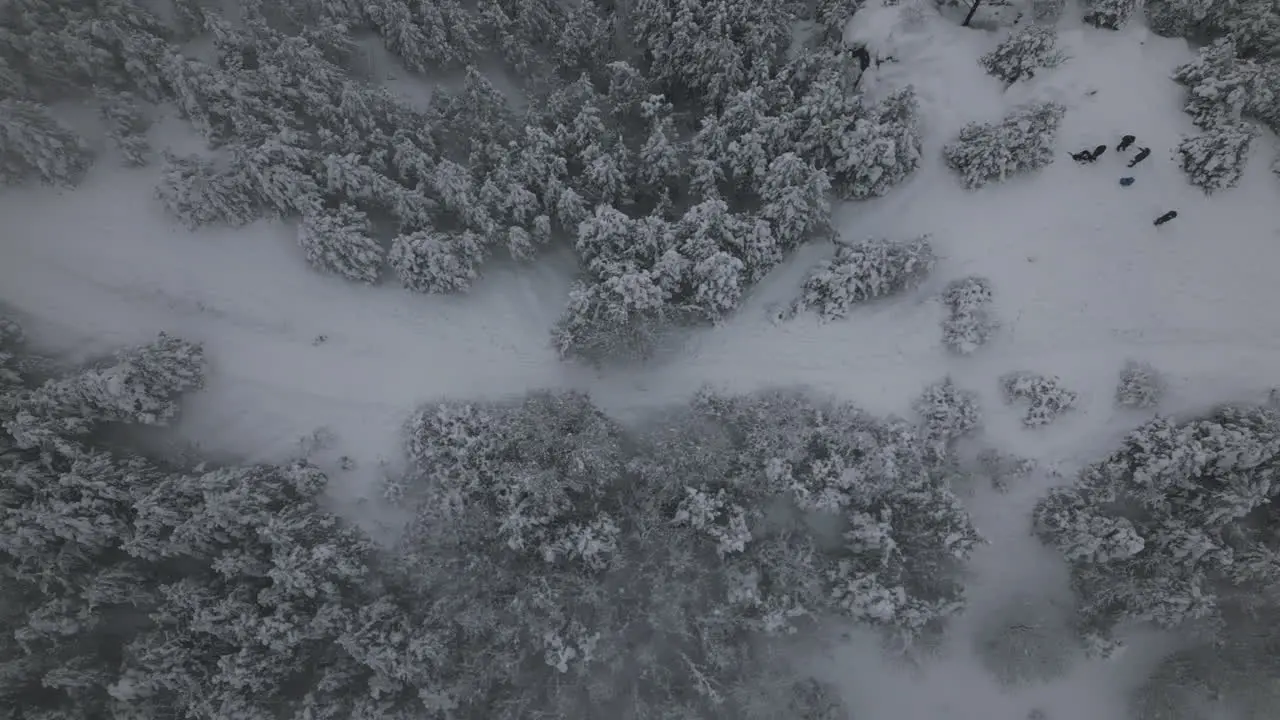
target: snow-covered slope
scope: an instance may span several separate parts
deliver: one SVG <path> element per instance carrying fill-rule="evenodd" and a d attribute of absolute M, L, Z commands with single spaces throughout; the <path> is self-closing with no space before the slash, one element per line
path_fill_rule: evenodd
<path fill-rule="evenodd" d="M 75 193 L 23 188 L 0 193 L 0 301 L 18 311 L 40 345 L 85 356 L 148 338 L 163 329 L 206 343 L 213 369 L 208 390 L 189 401 L 180 430 L 207 449 L 257 459 L 278 459 L 298 451 L 297 440 L 322 425 L 337 435 L 330 452 L 355 459 L 352 493 L 362 494 L 378 460 L 396 457 L 400 422 L 419 403 L 440 396 L 497 396 L 549 385 L 589 389 L 607 408 L 625 414 L 680 399 L 706 382 L 744 390 L 771 384 L 806 384 L 854 399 L 874 411 L 903 413 L 925 384 L 948 374 L 986 401 L 986 442 L 1070 470 L 1143 417 L 1112 409 L 1112 393 L 1124 359 L 1148 360 L 1165 372 L 1172 385 L 1167 410 L 1183 410 L 1226 399 L 1256 397 L 1280 368 L 1280 287 L 1271 276 L 1280 256 L 1280 182 L 1268 171 L 1270 138 L 1262 138 L 1239 187 L 1209 198 L 1188 184 L 1169 156 L 1180 136 L 1194 129 L 1180 111 L 1183 92 L 1167 75 L 1191 55 L 1184 42 L 1151 36 L 1136 22 L 1117 34 L 1064 23 L 1058 44 L 1071 56 L 1063 65 L 1006 91 L 975 62 L 999 37 L 930 17 L 908 26 L 896 8 L 867 8 L 853 21 L 852 36 L 874 38 L 899 61 L 883 65 L 864 81 L 876 92 L 915 83 L 927 120 L 924 168 L 884 199 L 842 208 L 840 228 L 846 237 L 932 235 L 941 260 L 931 281 L 910 296 L 858 309 L 845 321 L 822 325 L 810 317 L 774 324 L 770 308 L 793 297 L 806 269 L 831 248 L 809 247 L 766 282 L 738 315 L 719 328 L 694 333 L 684 347 L 645 368 L 603 373 L 559 363 L 546 336 L 563 305 L 568 280 L 564 262 L 553 259 L 532 268 L 496 268 L 465 298 L 422 297 L 396 289 L 358 287 L 307 269 L 287 228 L 265 223 L 240 231 L 186 231 L 164 219 L 151 198 L 152 173 L 115 171 L 104 162 Z M 860 717 L 882 720 L 1019 718 L 1038 703 L 1056 720 L 1119 720 L 1124 670 L 1085 664 L 1069 680 L 1018 696 L 1006 696 L 962 655 L 910 681 L 856 656 L 834 666 L 857 688 L 901 685 L 902 692 L 851 693 L 872 700 Z M 1050 99 L 1067 105 L 1055 163 L 1041 173 L 968 192 L 941 162 L 940 149 L 968 120 L 993 121 L 1019 103 Z M 976 618 L 1012 588 L 1062 585 L 1052 560 L 1026 539 L 1026 514 L 1043 482 L 1004 496 L 976 495 L 975 512 L 992 543 L 976 561 Z M 940 343 L 942 309 L 933 297 L 948 280 L 973 274 L 991 278 L 1003 328 L 994 341 L 968 359 L 949 356 Z M 1012 369 L 1055 374 L 1082 396 L 1079 409 L 1039 432 L 1021 429 L 1018 411 L 1001 406 L 996 379 Z M 1151 158 L 1130 172 L 1113 146 L 1127 132 L 1152 149 Z M 1096 164 L 1079 166 L 1066 153 L 1102 143 L 1113 147 Z M 1151 221 L 1171 208 L 1180 216 L 1159 229 Z"/>

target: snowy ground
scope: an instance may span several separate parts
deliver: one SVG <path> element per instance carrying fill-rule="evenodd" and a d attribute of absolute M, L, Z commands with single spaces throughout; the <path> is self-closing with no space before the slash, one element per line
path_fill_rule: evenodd
<path fill-rule="evenodd" d="M 547 331 L 562 308 L 568 281 L 559 261 L 529 269 L 495 269 L 465 298 L 428 298 L 390 288 L 362 288 L 308 271 L 286 228 L 265 223 L 246 230 L 190 233 L 166 221 L 151 197 L 151 172 L 110 170 L 104 163 L 78 191 L 10 190 L 0 196 L 0 302 L 16 310 L 41 346 L 84 357 L 170 331 L 206 343 L 213 367 L 209 388 L 189 402 L 179 431 L 207 449 L 250 459 L 281 459 L 298 452 L 298 438 L 326 426 L 337 438 L 329 452 L 358 461 L 345 493 L 362 495 L 380 459 L 397 457 L 399 423 L 418 403 L 441 396 L 499 396 L 547 386 L 586 388 L 608 409 L 625 414 L 680 399 L 706 382 L 744 391 L 770 384 L 806 384 L 853 399 L 874 411 L 903 413 L 924 385 L 950 373 L 959 385 L 981 392 L 988 412 L 985 442 L 1068 469 L 1095 456 L 1143 416 L 1113 410 L 1110 400 L 1124 359 L 1149 360 L 1168 374 L 1173 392 L 1166 410 L 1181 411 L 1232 398 L 1254 398 L 1275 382 L 1280 360 L 1280 290 L 1272 271 L 1280 257 L 1280 183 L 1268 170 L 1270 137 L 1259 141 L 1241 187 L 1208 199 L 1186 181 L 1169 156 L 1179 137 L 1193 128 L 1180 110 L 1182 90 L 1166 78 L 1190 53 L 1183 42 L 1148 35 L 1140 22 L 1117 34 L 1064 23 L 1059 42 L 1071 57 L 1060 67 L 1006 92 L 975 63 L 999 38 L 929 18 L 912 28 L 899 23 L 899 8 L 871 8 L 859 14 L 851 33 L 884 38 L 900 62 L 883 65 L 866 83 L 886 90 L 914 82 L 929 118 L 925 168 L 886 198 L 847 209 L 841 226 L 846 238 L 931 232 L 942 259 L 932 281 L 912 296 L 856 311 L 848 321 L 822 325 L 807 317 L 780 325 L 769 322 L 769 308 L 792 297 L 807 267 L 830 248 L 810 247 L 762 287 L 732 322 L 694 335 L 685 347 L 648 368 L 606 374 L 559 363 L 547 343 Z M 832 664 L 869 720 L 1017 720 L 1039 705 L 1055 720 L 1122 720 L 1120 691 L 1142 663 L 1081 664 L 1068 680 L 1018 694 L 1003 694 L 964 654 L 968 640 L 958 631 L 954 657 L 917 677 L 888 669 L 853 647 Z M 1069 108 L 1058 143 L 1059 161 L 1033 177 L 968 193 L 942 165 L 938 148 L 968 120 L 997 120 L 1012 104 L 1054 98 Z M 1014 588 L 1062 588 L 1058 566 L 1026 538 L 1026 513 L 1044 482 L 1004 496 L 976 496 L 975 513 L 992 543 L 976 561 L 974 620 Z M 940 344 L 941 308 L 932 297 L 945 282 L 971 273 L 992 279 L 1005 328 L 993 343 L 969 359 L 950 358 Z M 1019 410 L 1002 407 L 995 384 L 1000 374 L 1021 369 L 1056 374 L 1082 395 L 1079 411 L 1038 432 L 1020 429 Z M 1112 149 L 1095 166 L 1076 166 L 1066 152 L 1115 141 L 1130 132 L 1153 153 L 1132 172 Z M 1172 208 L 1178 219 L 1157 230 L 1151 220 Z M 1129 189 L 1117 185 L 1124 174 L 1138 178 Z"/>

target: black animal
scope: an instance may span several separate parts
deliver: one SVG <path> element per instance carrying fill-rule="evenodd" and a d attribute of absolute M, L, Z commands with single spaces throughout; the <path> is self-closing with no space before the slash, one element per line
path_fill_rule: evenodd
<path fill-rule="evenodd" d="M 1074 160 L 1079 163 L 1093 163 L 1094 157 L 1090 150 L 1084 150 L 1079 152 L 1070 154 L 1073 159 Z"/>
<path fill-rule="evenodd" d="M 1116 149 L 1120 152 L 1127 150 L 1136 140 L 1136 137 L 1132 135 L 1124 135 Z"/>
<path fill-rule="evenodd" d="M 1128 167 L 1132 168 L 1145 159 L 1150 155 L 1150 148 L 1140 148 L 1139 152 L 1134 157 L 1128 164 Z"/>
<path fill-rule="evenodd" d="M 1157 227 L 1177 217 L 1178 213 L 1172 210 L 1167 212 L 1159 217 L 1154 221 L 1154 225 Z"/>
<path fill-rule="evenodd" d="M 1098 145 L 1092 152 L 1092 159 L 1097 160 L 1107 149 L 1107 145 Z"/>

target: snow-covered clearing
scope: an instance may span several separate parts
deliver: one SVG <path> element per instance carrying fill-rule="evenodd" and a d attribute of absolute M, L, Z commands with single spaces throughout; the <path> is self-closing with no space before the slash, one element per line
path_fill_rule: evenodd
<path fill-rule="evenodd" d="M 308 270 L 288 228 L 265 223 L 243 230 L 189 232 L 164 219 L 151 197 L 153 173 L 115 171 L 105 161 L 78 191 L 8 190 L 0 198 L 0 301 L 14 308 L 43 347 L 85 357 L 168 330 L 205 343 L 213 368 L 208 390 L 189 400 L 179 432 L 210 450 L 255 459 L 278 459 L 298 452 L 298 438 L 326 426 L 337 436 L 331 452 L 355 459 L 349 492 L 363 495 L 379 459 L 395 460 L 401 420 L 419 403 L 441 396 L 492 397 L 549 386 L 586 388 L 606 407 L 623 415 L 680 399 L 706 382 L 742 391 L 772 384 L 805 384 L 852 399 L 875 411 L 903 414 L 924 385 L 950 373 L 959 386 L 982 393 L 987 420 L 983 442 L 1068 469 L 1091 458 L 1143 416 L 1112 408 L 1117 375 L 1126 358 L 1151 361 L 1171 382 L 1166 412 L 1260 394 L 1280 366 L 1280 287 L 1272 277 L 1280 255 L 1280 182 L 1268 170 L 1268 138 L 1261 139 L 1239 188 L 1208 198 L 1189 184 L 1169 156 L 1180 135 L 1194 130 L 1180 110 L 1184 90 L 1166 78 L 1190 53 L 1184 42 L 1149 35 L 1138 19 L 1115 34 L 1063 21 L 1059 43 L 1070 59 L 1005 92 L 976 62 L 1000 37 L 930 17 L 909 28 L 896 7 L 860 11 L 851 34 L 889 44 L 880 52 L 897 57 L 864 80 L 877 90 L 915 83 L 928 120 L 923 170 L 882 199 L 841 209 L 844 237 L 931 235 L 942 260 L 930 281 L 910 295 L 856 310 L 848 320 L 824 325 L 804 316 L 785 324 L 770 322 L 770 309 L 792 298 L 807 268 L 831 248 L 810 247 L 763 284 L 738 315 L 720 328 L 695 332 L 684 347 L 645 368 L 603 373 L 559 362 L 546 335 L 563 306 L 568 279 L 556 258 L 530 269 L 492 268 L 468 297 L 422 297 L 391 287 L 361 288 Z M 869 720 L 1019 718 L 1038 705 L 1056 720 L 1121 720 L 1120 691 L 1141 663 L 1127 658 L 1120 667 L 1081 663 L 1066 681 L 1008 696 L 961 654 L 915 678 L 849 650 L 835 666 Z M 1034 175 L 967 192 L 939 158 L 940 149 L 968 120 L 995 121 L 1015 104 L 1048 98 L 1068 106 L 1054 165 Z M 1025 537 L 1027 512 L 1044 482 L 998 496 L 979 491 L 974 513 L 992 543 L 976 560 L 974 620 L 1011 590 L 1064 586 L 1056 561 Z M 940 343 L 938 291 L 951 279 L 974 274 L 991 278 L 1003 327 L 993 342 L 966 359 L 949 356 Z M 1022 429 L 1017 408 L 1004 408 L 996 380 L 1013 369 L 1055 374 L 1082 396 L 1077 410 L 1039 432 Z M 1152 149 L 1151 157 L 1130 172 L 1113 146 L 1127 132 Z M 1066 153 L 1099 144 L 1112 147 L 1096 164 L 1077 166 Z M 1151 221 L 1171 208 L 1180 215 L 1158 229 Z M 955 634 L 958 652 L 968 643 L 962 626 Z"/>

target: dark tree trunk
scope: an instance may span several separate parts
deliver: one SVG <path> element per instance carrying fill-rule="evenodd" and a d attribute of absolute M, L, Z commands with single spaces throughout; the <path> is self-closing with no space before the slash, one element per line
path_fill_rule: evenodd
<path fill-rule="evenodd" d="M 972 18 L 980 6 L 981 0 L 973 0 L 973 3 L 961 26 L 968 27 Z"/>

